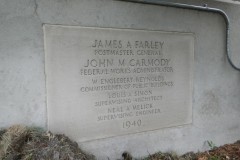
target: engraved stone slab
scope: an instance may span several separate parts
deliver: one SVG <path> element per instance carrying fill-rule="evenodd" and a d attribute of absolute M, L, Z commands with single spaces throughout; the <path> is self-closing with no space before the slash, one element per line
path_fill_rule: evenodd
<path fill-rule="evenodd" d="M 194 36 L 190 33 L 181 33 L 143 30 L 98 28 L 66 26 L 48 25 L 44 25 L 46 68 L 47 98 L 48 114 L 48 126 L 51 131 L 64 133 L 79 142 L 151 130 L 188 124 L 192 124 L 192 88 L 194 53 Z"/>

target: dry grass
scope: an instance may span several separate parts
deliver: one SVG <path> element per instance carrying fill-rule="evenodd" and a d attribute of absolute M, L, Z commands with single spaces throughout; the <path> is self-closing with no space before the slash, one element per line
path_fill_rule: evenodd
<path fill-rule="evenodd" d="M 27 128 L 24 126 L 18 125 L 14 125 L 16 126 L 13 126 L 8 129 L 7 129 L 5 133 L 2 133 L 0 145 L 0 159 L 3 159 L 4 156 L 10 153 L 14 153 L 19 152 L 20 149 L 22 145 L 25 141 L 25 138 L 27 134 Z"/>
<path fill-rule="evenodd" d="M 195 154 L 191 153 L 188 153 L 184 155 L 180 156 L 177 155 L 177 154 L 173 152 L 167 153 L 157 152 L 159 153 L 152 154 L 154 155 L 149 155 L 148 157 L 140 159 L 138 160 L 195 160 L 196 158 Z"/>
<path fill-rule="evenodd" d="M 95 158 L 91 155 L 86 154 L 79 148 L 77 143 L 72 141 L 64 135 L 59 134 L 55 135 L 50 132 L 47 132 L 39 128 L 31 128 L 19 125 L 16 125 L 4 130 L 0 130 L 0 160 L 94 160 Z M 240 141 L 233 144 L 227 144 L 223 146 L 219 147 L 215 147 L 208 151 L 200 153 L 194 153 L 192 152 L 179 156 L 174 153 L 165 153 L 159 152 L 144 158 L 134 159 L 127 151 L 122 154 L 124 160 L 240 160 Z"/>
<path fill-rule="evenodd" d="M 38 128 L 28 128 L 24 126 L 19 125 L 15 125 L 5 130 L 0 132 L 0 160 L 32 160 L 36 159 L 47 160 L 93 160 L 94 158 L 93 156 L 85 154 L 78 146 L 77 142 L 72 142 L 69 138 L 64 135 L 54 135 L 50 132 L 44 131 Z"/>
<path fill-rule="evenodd" d="M 128 153 L 127 152 L 127 156 L 124 157 L 124 155 L 123 154 L 124 159 L 125 160 L 240 160 L 240 141 L 238 141 L 232 144 L 227 144 L 219 147 L 215 147 L 215 146 L 210 150 L 208 151 L 196 153 L 190 152 L 185 154 L 181 156 L 179 156 L 174 153 L 161 153 L 163 152 L 156 153 L 145 158 L 135 159 Z M 126 158 L 125 157 L 128 157 L 128 159 Z"/>

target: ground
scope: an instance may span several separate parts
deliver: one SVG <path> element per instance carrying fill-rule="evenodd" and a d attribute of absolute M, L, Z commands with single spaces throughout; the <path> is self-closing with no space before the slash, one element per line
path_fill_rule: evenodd
<path fill-rule="evenodd" d="M 55 135 L 48 131 L 45 131 L 39 128 L 20 126 L 22 125 L 16 125 L 6 129 L 0 130 L 0 160 L 95 160 L 95 157 L 84 152 L 79 148 L 77 143 L 70 140 L 67 136 L 60 134 Z M 217 147 L 211 142 L 207 142 L 211 148 L 211 150 L 203 152 L 197 153 L 190 152 L 183 155 L 179 156 L 173 153 L 163 153 L 159 152 L 144 158 L 136 158 L 132 157 L 130 153 L 126 152 L 122 153 L 122 160 L 240 160 L 240 141 L 235 142 L 237 143 L 231 144 L 227 144 L 221 147 Z"/>
<path fill-rule="evenodd" d="M 218 147 L 214 146 L 212 142 L 207 142 L 209 143 L 209 147 L 213 148 L 212 149 L 208 151 L 196 153 L 190 152 L 185 154 L 181 156 L 179 156 L 173 153 L 161 153 L 161 152 L 151 155 L 148 156 L 148 157 L 140 159 L 138 160 L 240 160 L 240 141 L 238 141 L 232 144 L 228 144 Z M 125 157 L 125 160 L 134 160 L 130 154 L 126 152 L 126 153 L 123 154 L 123 157 Z"/>
<path fill-rule="evenodd" d="M 58 134 L 55 135 L 48 131 L 45 131 L 39 128 L 30 128 L 23 126 L 17 125 L 9 128 L 5 130 L 0 130 L 0 160 L 93 160 L 94 157 L 85 153 L 79 148 L 77 143 L 72 141 L 64 135 Z"/>

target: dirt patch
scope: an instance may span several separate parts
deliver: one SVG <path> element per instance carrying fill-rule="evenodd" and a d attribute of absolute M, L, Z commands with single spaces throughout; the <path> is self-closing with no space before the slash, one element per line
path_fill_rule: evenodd
<path fill-rule="evenodd" d="M 181 156 L 179 156 L 174 153 L 163 153 L 159 152 L 149 156 L 145 158 L 135 159 L 128 153 L 126 151 L 123 155 L 124 160 L 240 160 L 240 141 L 236 141 L 238 142 L 231 144 L 227 144 L 219 147 L 211 146 L 209 146 L 213 148 L 212 149 L 208 151 L 196 153 L 190 152 L 185 154 Z"/>
<path fill-rule="evenodd" d="M 227 144 L 220 147 L 215 147 L 212 150 L 200 153 L 197 154 L 199 160 L 209 160 L 207 159 L 214 160 L 240 160 L 240 141 L 235 142 L 237 143 L 231 144 Z"/>

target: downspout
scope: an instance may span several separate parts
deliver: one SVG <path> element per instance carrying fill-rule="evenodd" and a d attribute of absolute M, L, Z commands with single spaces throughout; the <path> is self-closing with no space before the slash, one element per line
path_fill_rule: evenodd
<path fill-rule="evenodd" d="M 206 5 L 204 6 L 200 6 L 192 5 L 177 3 L 163 1 L 157 0 L 115 0 L 118 1 L 122 1 L 136 3 L 146 4 L 157 5 L 169 7 L 171 7 L 185 9 L 195 10 L 209 12 L 220 14 L 224 18 L 226 25 L 226 50 L 227 58 L 230 64 L 235 70 L 240 71 L 240 68 L 236 66 L 233 62 L 231 58 L 230 49 L 230 40 L 229 36 L 230 24 L 229 19 L 227 15 L 223 10 L 216 8 L 211 8 Z"/>

